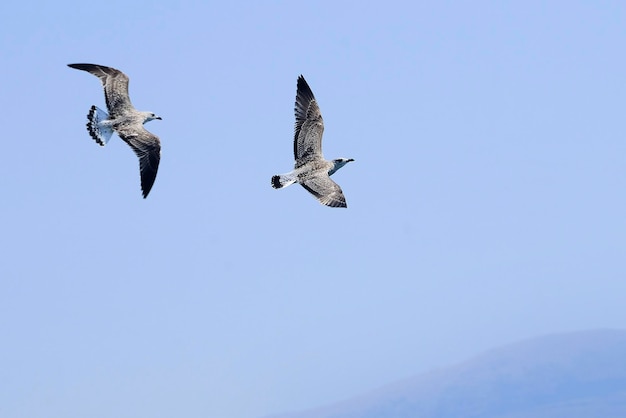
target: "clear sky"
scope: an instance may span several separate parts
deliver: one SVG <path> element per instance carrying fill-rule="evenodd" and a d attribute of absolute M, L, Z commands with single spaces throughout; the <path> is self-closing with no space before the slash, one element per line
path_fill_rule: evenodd
<path fill-rule="evenodd" d="M 248 418 L 327 404 L 411 375 L 458 362 L 488 348 L 540 334 L 603 327 L 626 328 L 626 130 L 623 123 L 626 104 L 626 4 L 622 1 L 450 1 L 377 3 L 331 1 L 203 2 L 145 1 L 61 2 L 2 2 L 0 13 L 2 152 L 0 156 L 0 416 L 7 418 L 203 417 Z M 156 182 L 147 200 L 141 199 L 137 158 L 116 135 L 104 149 L 93 143 L 84 126 L 90 105 L 105 106 L 99 79 L 66 66 L 77 61 L 113 66 L 129 74 L 133 105 L 163 117 L 145 126 L 162 140 L 162 159 Z M 278 191 L 270 188 L 271 175 L 291 170 L 296 79 L 302 73 L 317 97 L 325 121 L 324 156 L 356 159 L 332 177 L 342 186 L 349 206 L 344 210 L 324 207 L 297 185 Z"/>

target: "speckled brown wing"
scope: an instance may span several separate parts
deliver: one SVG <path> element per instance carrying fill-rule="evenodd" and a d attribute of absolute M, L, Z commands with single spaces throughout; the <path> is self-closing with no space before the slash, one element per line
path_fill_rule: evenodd
<path fill-rule="evenodd" d="M 332 207 L 341 207 L 346 208 L 347 206 L 346 200 L 339 185 L 332 180 L 326 173 L 320 173 L 319 175 L 307 178 L 306 180 L 300 183 L 303 187 L 317 198 L 324 205 Z"/>
<path fill-rule="evenodd" d="M 112 118 L 125 113 L 134 108 L 130 100 L 128 91 L 129 79 L 124 73 L 116 69 L 110 67 L 99 65 L 82 63 L 80 64 L 68 64 L 69 67 L 81 70 L 86 71 L 98 77 L 101 81 L 104 88 L 105 98 L 107 108 Z"/>
<path fill-rule="evenodd" d="M 296 119 L 294 133 L 294 148 L 295 168 L 298 168 L 310 161 L 318 159 L 323 159 L 322 148 L 322 138 L 324 129 L 324 125 L 321 113 L 316 100 L 309 86 L 303 76 L 300 74 L 297 84 L 297 92 L 295 104 L 295 115 Z"/>
<path fill-rule="evenodd" d="M 160 161 L 160 154 L 161 148 L 159 138 L 145 129 L 142 125 L 123 129 L 118 129 L 118 134 L 133 150 L 139 159 L 141 184 L 144 199 L 147 197 L 155 181 Z"/>

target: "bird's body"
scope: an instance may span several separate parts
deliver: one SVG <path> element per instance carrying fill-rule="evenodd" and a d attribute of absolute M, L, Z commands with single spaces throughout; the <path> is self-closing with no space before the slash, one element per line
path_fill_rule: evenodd
<path fill-rule="evenodd" d="M 92 105 L 88 114 L 87 128 L 90 135 L 101 147 L 107 144 L 114 131 L 131 147 L 139 159 L 140 166 L 141 185 L 144 199 L 148 195 L 155 181 L 160 160 L 160 152 L 161 148 L 159 138 L 148 131 L 143 127 L 144 123 L 156 119 L 162 119 L 151 112 L 137 111 L 131 103 L 128 92 L 129 78 L 119 70 L 109 67 L 91 64 L 68 64 L 69 67 L 89 72 L 100 79 L 104 88 L 105 98 L 108 113 Z"/>
<path fill-rule="evenodd" d="M 295 114 L 296 118 L 294 140 L 294 150 L 295 166 L 293 172 L 272 176 L 271 186 L 277 189 L 296 183 L 301 185 L 318 199 L 322 204 L 332 207 L 347 207 L 346 201 L 340 186 L 333 181 L 330 176 L 353 159 L 340 158 L 330 161 L 324 159 L 321 144 L 324 128 L 322 116 L 316 100 L 304 77 L 300 76 L 298 80 L 295 107 Z"/>

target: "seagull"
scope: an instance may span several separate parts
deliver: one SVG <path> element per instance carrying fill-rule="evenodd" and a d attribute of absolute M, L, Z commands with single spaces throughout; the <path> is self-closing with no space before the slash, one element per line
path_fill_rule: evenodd
<path fill-rule="evenodd" d="M 340 186 L 329 177 L 354 159 L 340 158 L 329 161 L 324 159 L 321 145 L 324 126 L 322 116 L 316 100 L 308 84 L 301 74 L 297 81 L 297 92 L 295 104 L 295 121 L 294 148 L 295 166 L 293 171 L 285 174 L 274 175 L 271 180 L 272 188 L 279 189 L 297 182 L 318 199 L 321 204 L 331 207 L 347 207 L 346 201 Z"/>
<path fill-rule="evenodd" d="M 83 64 L 67 64 L 72 68 L 89 72 L 100 79 L 104 88 L 105 98 L 108 113 L 94 105 L 89 109 L 87 128 L 90 135 L 99 145 L 103 146 L 107 144 L 114 132 L 131 147 L 139 159 L 140 167 L 141 186 L 144 199 L 147 197 L 155 181 L 160 160 L 160 142 L 158 137 L 145 129 L 142 125 L 154 119 L 162 120 L 152 112 L 137 111 L 131 103 L 128 92 L 129 77 L 117 69 L 100 65 L 81 63 Z"/>

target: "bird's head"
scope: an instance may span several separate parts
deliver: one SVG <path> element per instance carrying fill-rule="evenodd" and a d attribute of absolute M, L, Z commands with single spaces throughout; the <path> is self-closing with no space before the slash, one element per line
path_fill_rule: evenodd
<path fill-rule="evenodd" d="M 157 119 L 157 120 L 161 120 L 163 119 L 159 116 L 158 116 L 151 112 L 144 112 L 145 117 L 143 123 L 149 122 L 149 121 Z"/>
<path fill-rule="evenodd" d="M 337 171 L 339 169 L 348 163 L 354 161 L 354 159 L 350 158 L 340 158 L 332 160 L 333 166 L 329 171 L 329 175 L 331 175 Z"/>

